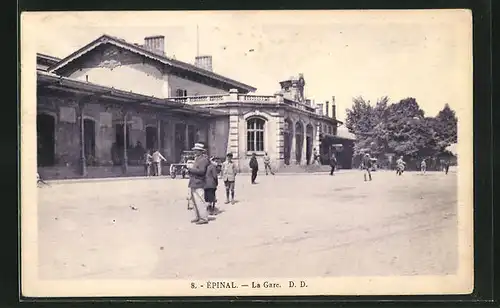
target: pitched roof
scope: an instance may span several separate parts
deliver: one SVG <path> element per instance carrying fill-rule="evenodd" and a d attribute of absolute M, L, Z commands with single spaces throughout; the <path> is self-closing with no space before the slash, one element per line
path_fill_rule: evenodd
<path fill-rule="evenodd" d="M 58 62 L 62 59 L 51 56 L 45 54 L 37 53 L 36 64 L 37 62 L 37 69 L 46 70 L 50 67 L 58 63 Z"/>
<path fill-rule="evenodd" d="M 61 59 L 56 57 L 45 54 L 39 53 L 37 53 L 37 59 L 41 59 L 49 61 L 54 63 L 55 64 L 62 60 Z"/>
<path fill-rule="evenodd" d="M 118 47 L 146 57 L 163 64 L 187 71 L 192 72 L 204 77 L 224 83 L 238 89 L 242 89 L 251 92 L 255 91 L 256 88 L 237 81 L 187 63 L 164 56 L 152 52 L 141 47 L 141 45 L 129 43 L 122 39 L 104 34 L 100 37 L 79 49 L 63 59 L 48 70 L 52 72 L 55 72 L 66 66 L 71 62 L 79 58 L 90 51 L 103 44 L 111 44 Z"/>
<path fill-rule="evenodd" d="M 138 106 L 161 109 L 187 115 L 195 115 L 203 117 L 227 116 L 226 112 L 219 110 L 194 106 L 187 104 L 175 102 L 174 100 L 157 98 L 153 96 L 149 96 L 121 90 L 110 87 L 61 76 L 49 72 L 37 71 L 37 86 L 41 88 L 45 88 L 73 93 L 78 93 L 89 97 L 93 96 L 102 98 L 131 106 Z"/>

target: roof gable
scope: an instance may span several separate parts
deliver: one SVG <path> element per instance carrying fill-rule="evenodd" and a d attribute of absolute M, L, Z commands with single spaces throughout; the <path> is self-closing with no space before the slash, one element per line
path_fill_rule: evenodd
<path fill-rule="evenodd" d="M 107 35 L 102 35 L 102 36 L 79 49 L 60 61 L 48 70 L 55 73 L 64 68 L 72 62 L 98 47 L 104 44 L 110 44 L 122 49 L 135 53 L 165 65 L 188 71 L 213 80 L 227 84 L 231 86 L 248 92 L 252 92 L 256 90 L 256 88 L 203 69 L 191 64 L 180 61 L 156 54 L 143 48 L 139 45 L 129 43 L 122 39 L 121 39 Z"/>

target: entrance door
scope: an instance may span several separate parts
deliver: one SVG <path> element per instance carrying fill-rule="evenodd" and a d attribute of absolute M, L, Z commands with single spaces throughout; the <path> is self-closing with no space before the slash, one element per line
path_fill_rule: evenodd
<path fill-rule="evenodd" d="M 95 126 L 95 121 L 94 121 L 90 119 L 84 119 L 84 151 L 86 159 L 88 164 L 92 164 L 95 160 L 95 149 L 96 145 L 95 138 L 96 133 Z"/>
<path fill-rule="evenodd" d="M 306 162 L 309 166 L 311 160 L 312 152 L 312 138 L 311 136 L 307 136 L 306 139 Z"/>
<path fill-rule="evenodd" d="M 146 128 L 146 149 L 151 150 L 156 149 L 157 147 L 157 129 L 158 128 L 149 126 L 147 127 Z"/>
<path fill-rule="evenodd" d="M 300 122 L 297 122 L 296 125 L 295 129 L 296 147 L 296 161 L 298 165 L 301 161 L 302 157 L 302 152 L 304 140 L 304 129 Z"/>
<path fill-rule="evenodd" d="M 116 138 L 116 142 L 117 146 L 123 149 L 124 143 L 124 135 L 123 124 L 116 124 L 115 126 Z M 128 124 L 127 126 L 126 140 L 125 144 L 127 145 L 127 148 L 130 144 L 130 128 Z"/>
<path fill-rule="evenodd" d="M 284 162 L 287 166 L 288 165 L 290 164 L 291 156 L 292 140 L 293 134 L 293 124 L 290 119 L 286 119 L 284 125 L 283 141 L 284 141 L 283 149 L 284 153 Z"/>
<path fill-rule="evenodd" d="M 55 120 L 53 116 L 45 114 L 38 114 L 37 117 L 37 166 L 50 166 L 54 165 L 55 161 Z"/>
<path fill-rule="evenodd" d="M 127 125 L 126 139 L 124 144 L 124 129 L 123 124 L 116 124 L 115 127 L 115 132 L 116 138 L 115 142 L 116 146 L 112 148 L 112 154 L 113 160 L 116 165 L 120 165 L 123 164 L 124 150 L 124 146 L 125 146 L 130 149 L 130 127 L 131 126 Z"/>

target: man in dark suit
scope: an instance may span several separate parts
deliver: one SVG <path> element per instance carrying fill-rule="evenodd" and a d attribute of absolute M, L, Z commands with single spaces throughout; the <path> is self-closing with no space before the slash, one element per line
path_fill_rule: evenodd
<path fill-rule="evenodd" d="M 251 170 L 251 182 L 252 184 L 256 184 L 255 180 L 256 180 L 257 175 L 258 171 L 258 162 L 256 158 L 256 154 L 252 152 L 252 156 L 249 163 L 249 166 Z"/>

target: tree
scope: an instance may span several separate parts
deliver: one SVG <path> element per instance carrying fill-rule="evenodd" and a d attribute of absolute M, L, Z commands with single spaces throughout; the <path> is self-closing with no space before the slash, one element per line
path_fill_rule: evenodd
<path fill-rule="evenodd" d="M 357 136 L 358 134 L 362 135 L 371 132 L 374 126 L 375 120 L 373 117 L 374 116 L 373 109 L 362 97 L 353 98 L 353 104 L 352 109 L 346 109 L 346 122 L 345 124 L 349 131 Z"/>
<path fill-rule="evenodd" d="M 406 98 L 397 103 L 391 105 L 386 108 L 386 114 L 385 121 L 381 122 L 381 127 L 378 131 L 378 138 L 386 143 L 385 151 L 413 158 L 433 156 L 438 150 L 436 139 L 436 134 L 433 127 L 433 122 L 427 118 L 424 118 L 424 112 L 419 106 L 414 98 Z"/>
<path fill-rule="evenodd" d="M 387 108 L 389 100 L 390 99 L 386 96 L 379 98 L 375 106 L 372 106 L 361 97 L 357 97 L 353 99 L 353 104 L 352 109 L 346 109 L 346 126 L 350 132 L 356 135 L 356 141 L 354 149 L 354 153 L 357 154 L 364 151 L 370 151 L 375 156 L 382 153 L 386 150 L 387 144 L 381 135 L 385 134 L 383 124 L 385 122 L 387 115 Z"/>
<path fill-rule="evenodd" d="M 447 146 L 456 141 L 457 129 L 457 120 L 454 112 L 448 105 L 435 117 L 425 117 L 425 113 L 418 104 L 415 98 L 409 97 L 389 105 L 389 98 L 385 96 L 378 99 L 376 105 L 372 106 L 361 97 L 353 99 L 353 109 L 347 109 L 346 125 L 351 133 L 356 134 L 356 140 L 354 148 L 354 154 L 359 154 L 368 150 L 372 156 L 379 157 L 383 154 L 390 153 L 404 156 L 413 160 L 418 160 L 424 158 L 437 157 L 443 154 Z"/>
<path fill-rule="evenodd" d="M 439 139 L 449 144 L 457 143 L 457 123 L 458 121 L 454 111 L 450 108 L 448 104 L 445 104 L 444 108 L 440 111 L 436 117 L 435 129 L 438 135 Z"/>

